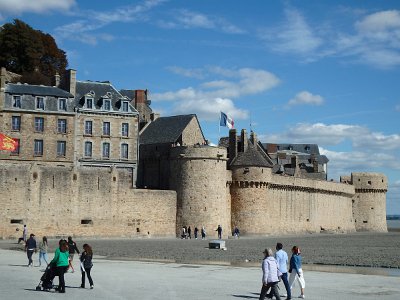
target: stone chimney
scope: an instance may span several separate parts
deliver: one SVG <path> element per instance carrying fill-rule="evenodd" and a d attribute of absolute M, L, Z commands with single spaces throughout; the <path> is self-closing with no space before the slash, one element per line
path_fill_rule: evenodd
<path fill-rule="evenodd" d="M 229 154 L 228 165 L 230 164 L 233 159 L 237 156 L 237 136 L 236 138 L 237 133 L 236 129 L 230 129 L 229 134 L 229 148 L 228 146 Z"/>
<path fill-rule="evenodd" d="M 147 98 L 147 90 L 135 90 L 135 106 L 137 107 L 138 104 L 146 104 Z"/>
<path fill-rule="evenodd" d="M 6 68 L 2 67 L 1 69 L 0 78 L 0 110 L 1 112 L 4 108 L 5 96 L 5 92 L 6 76 L 6 72 L 7 74 Z"/>
<path fill-rule="evenodd" d="M 257 136 L 255 132 L 253 131 L 251 131 L 250 136 L 250 140 L 253 145 L 256 146 L 258 141 L 257 140 Z"/>
<path fill-rule="evenodd" d="M 54 76 L 54 86 L 56 87 L 60 87 L 60 76 L 58 72 L 56 72 L 56 74 Z"/>
<path fill-rule="evenodd" d="M 246 129 L 242 129 L 241 132 L 241 147 L 240 152 L 245 152 L 247 150 L 248 146 L 248 141 Z"/>
<path fill-rule="evenodd" d="M 62 82 L 60 85 L 60 87 L 70 93 L 75 97 L 76 93 L 76 70 L 72 69 L 70 69 L 66 71 Z"/>

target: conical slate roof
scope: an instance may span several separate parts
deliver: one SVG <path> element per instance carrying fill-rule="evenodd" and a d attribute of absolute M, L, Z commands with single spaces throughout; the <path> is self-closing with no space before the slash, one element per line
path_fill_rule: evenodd
<path fill-rule="evenodd" d="M 273 166 L 272 163 L 267 160 L 255 147 L 252 143 L 248 143 L 247 151 L 243 152 L 239 152 L 236 157 L 232 160 L 231 165 L 231 166 L 240 167 L 267 167 L 271 168 Z"/>

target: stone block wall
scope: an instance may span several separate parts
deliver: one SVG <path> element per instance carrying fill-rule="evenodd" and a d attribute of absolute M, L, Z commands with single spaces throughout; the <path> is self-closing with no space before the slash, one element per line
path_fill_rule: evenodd
<path fill-rule="evenodd" d="M 30 233 L 34 233 L 39 236 L 67 236 L 128 237 L 159 236 L 175 236 L 176 220 L 176 193 L 172 191 L 139 190 L 130 188 L 130 174 L 122 169 L 85 168 L 75 169 L 70 167 L 50 166 L 42 166 L 35 164 L 0 164 L 0 187 L 4 194 L 0 199 L 0 203 L 3 208 L 0 214 L 0 238 L 18 238 L 22 233 L 15 230 L 22 227 L 26 223 Z"/>

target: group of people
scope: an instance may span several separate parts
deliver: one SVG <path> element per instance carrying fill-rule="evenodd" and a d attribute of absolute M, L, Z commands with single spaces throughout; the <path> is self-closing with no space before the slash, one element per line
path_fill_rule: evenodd
<path fill-rule="evenodd" d="M 287 293 L 286 296 L 286 300 L 292 299 L 292 292 L 296 280 L 299 285 L 301 294 L 300 294 L 299 298 L 305 299 L 304 291 L 305 287 L 305 282 L 302 267 L 302 261 L 299 247 L 295 246 L 292 247 L 292 256 L 291 256 L 288 270 L 288 255 L 283 249 L 282 243 L 277 243 L 275 256 L 271 248 L 264 249 L 264 258 L 262 264 L 263 277 L 262 278 L 262 286 L 259 299 L 264 300 L 266 297 L 270 299 L 275 296 L 277 300 L 281 300 L 278 288 L 278 284 L 281 278 L 283 282 Z M 288 279 L 288 271 L 290 275 Z"/>
<path fill-rule="evenodd" d="M 192 233 L 191 227 L 183 226 L 181 232 L 181 239 L 191 239 L 192 237 L 191 233 Z M 204 226 L 202 226 L 201 231 L 201 236 L 202 240 L 205 240 L 206 238 L 206 230 Z M 194 229 L 194 238 L 198 240 L 198 236 L 199 230 L 197 226 Z"/>
<path fill-rule="evenodd" d="M 81 288 L 85 288 L 85 277 L 87 276 L 90 284 L 90 288 L 93 289 L 94 285 L 91 275 L 91 270 L 93 266 L 92 260 L 93 256 L 93 251 L 90 245 L 84 243 L 82 254 L 70 235 L 67 240 L 63 239 L 59 240 L 59 246 L 56 250 L 53 259 L 48 263 L 48 242 L 46 236 L 43 236 L 38 248 L 35 238 L 35 235 L 32 233 L 25 243 L 25 249 L 28 259 L 28 267 L 33 267 L 33 258 L 32 260 L 33 253 L 36 253 L 39 247 L 39 267 L 40 267 L 43 259 L 48 267 L 50 263 L 50 269 L 51 277 L 59 276 L 59 282 L 58 291 L 61 293 L 65 293 L 65 282 L 64 275 L 70 268 L 72 273 L 74 272 L 73 262 L 74 254 L 76 253 L 80 254 L 80 267 L 82 275 L 81 280 Z"/>

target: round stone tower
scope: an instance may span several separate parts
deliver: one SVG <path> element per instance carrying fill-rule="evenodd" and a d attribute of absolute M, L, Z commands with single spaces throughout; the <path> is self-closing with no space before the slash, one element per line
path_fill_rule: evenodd
<path fill-rule="evenodd" d="M 352 201 L 353 215 L 355 226 L 357 231 L 368 231 L 387 232 L 386 211 L 387 178 L 384 174 L 376 173 L 351 173 L 351 182 L 355 188 L 355 194 Z"/>
<path fill-rule="evenodd" d="M 176 232 L 178 237 L 183 226 L 191 227 L 193 236 L 194 228 L 197 226 L 199 230 L 204 226 L 208 237 L 212 238 L 217 236 L 216 230 L 218 225 L 222 225 L 224 238 L 227 238 L 231 233 L 231 204 L 229 190 L 227 182 L 231 180 L 231 172 L 226 169 L 227 155 L 226 149 L 218 147 L 202 146 L 192 146 L 188 147 L 176 147 L 171 150 L 170 181 L 170 188 L 177 192 L 177 209 Z"/>

